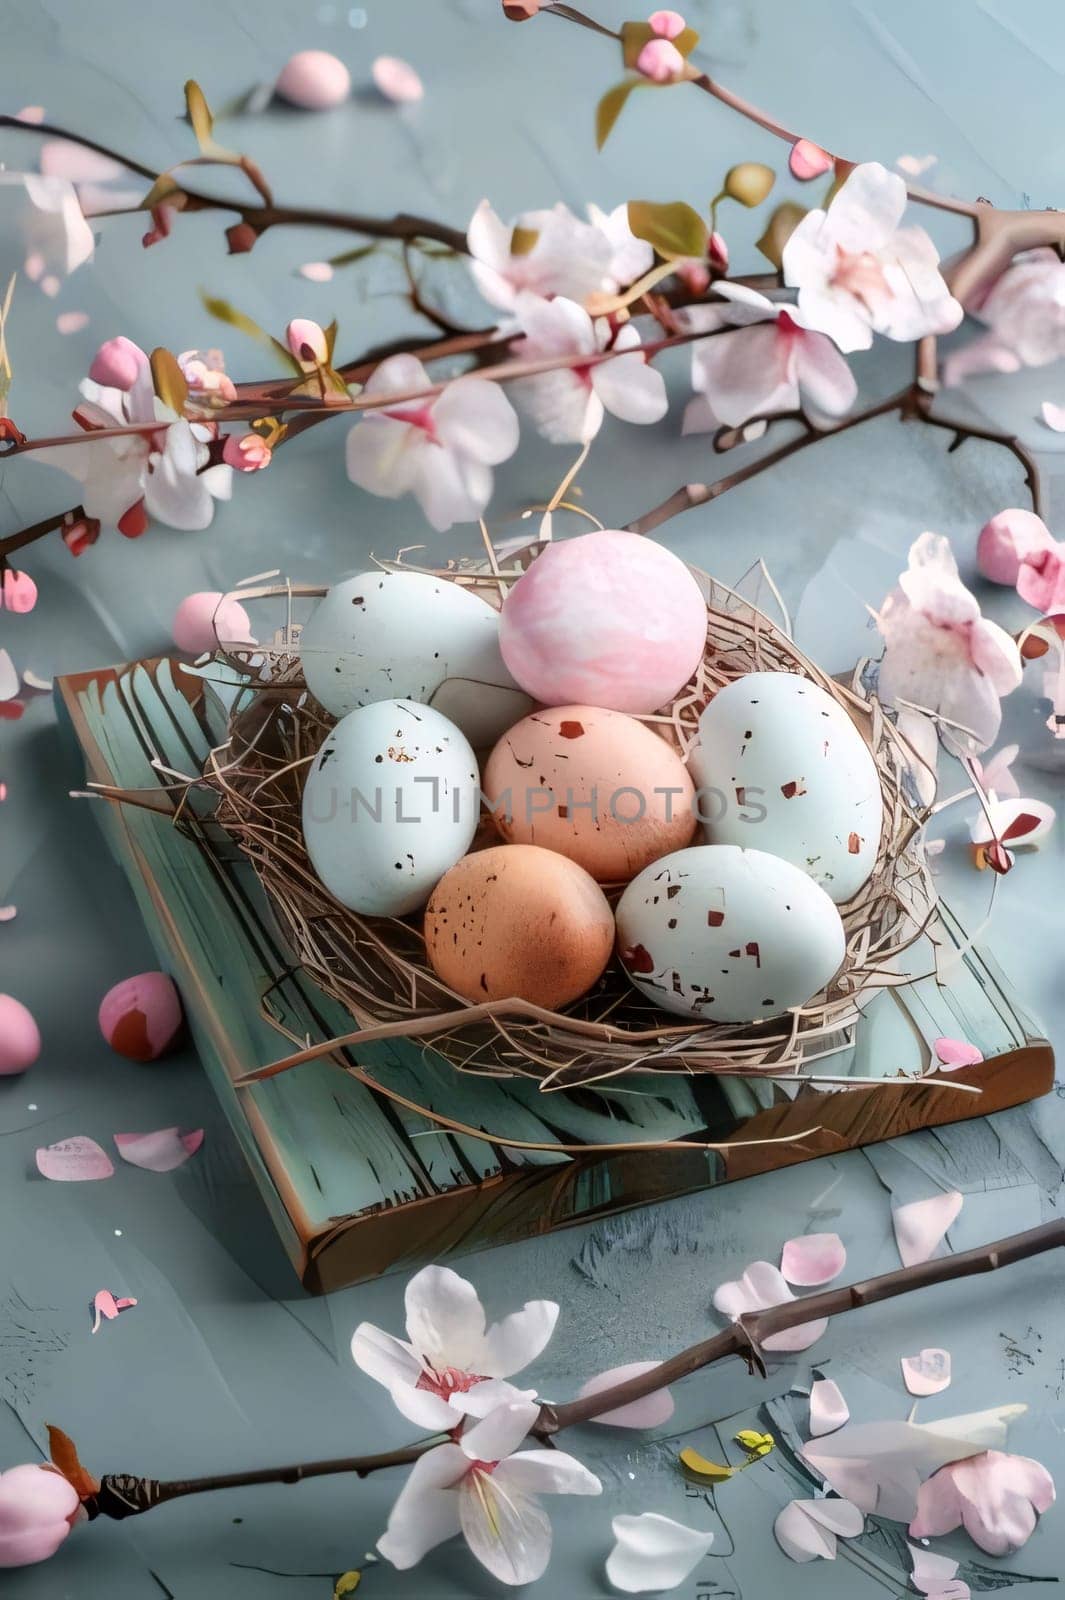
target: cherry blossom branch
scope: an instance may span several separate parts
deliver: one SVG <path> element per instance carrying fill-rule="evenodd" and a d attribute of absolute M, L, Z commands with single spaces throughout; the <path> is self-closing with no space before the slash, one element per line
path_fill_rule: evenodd
<path fill-rule="evenodd" d="M 1065 1245 L 1065 1219 L 1058 1219 L 971 1250 L 931 1260 L 745 1315 L 709 1339 L 701 1341 L 638 1376 L 567 1403 L 543 1403 L 530 1433 L 548 1442 L 560 1431 L 637 1401 L 728 1357 L 739 1355 L 764 1378 L 768 1374 L 763 1350 L 767 1338 L 810 1321 L 836 1316 L 941 1284 L 1001 1269 Z M 125 1474 L 108 1474 L 84 1501 L 90 1520 L 103 1515 L 119 1521 L 179 1498 L 220 1489 L 278 1483 L 296 1483 L 320 1476 L 348 1474 L 362 1478 L 394 1466 L 409 1465 L 448 1437 L 441 1434 L 389 1452 L 166 1482 Z"/>
<path fill-rule="evenodd" d="M 84 508 L 80 505 L 50 516 L 18 532 L 0 539 L 0 573 L 11 555 L 50 533 L 85 517 Z"/>

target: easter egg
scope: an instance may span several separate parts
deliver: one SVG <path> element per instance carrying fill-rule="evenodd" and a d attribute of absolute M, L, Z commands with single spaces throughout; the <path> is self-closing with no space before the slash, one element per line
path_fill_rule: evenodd
<path fill-rule="evenodd" d="M 381 701 L 348 713 L 329 733 L 308 772 L 302 800 L 303 835 L 312 866 L 325 887 L 342 904 L 363 915 L 402 916 L 422 906 L 439 878 L 469 849 L 479 817 L 478 769 L 475 754 L 462 732 L 432 707 L 402 699 Z"/>
<path fill-rule="evenodd" d="M 304 50 L 292 56 L 282 70 L 275 84 L 276 93 L 293 105 L 302 109 L 319 110 L 329 109 L 339 105 L 347 99 L 351 86 L 350 74 L 345 64 L 332 54 L 319 50 Z"/>
<path fill-rule="evenodd" d="M 532 708 L 529 698 L 519 689 L 504 664 L 499 647 L 499 612 L 466 587 L 428 574 L 371 571 L 348 578 L 331 587 L 301 631 L 300 656 L 307 685 L 318 701 L 336 716 L 385 699 L 401 698 L 429 703 L 462 729 L 476 748 L 493 743 L 504 730 Z"/>
<path fill-rule="evenodd" d="M 698 738 L 687 762 L 699 792 L 708 843 L 754 846 L 793 863 L 812 877 L 838 905 L 850 899 L 868 879 L 877 861 L 883 817 L 880 777 L 868 745 L 843 707 L 815 682 L 791 672 L 760 672 L 734 680 L 715 695 L 700 716 Z"/>
<path fill-rule="evenodd" d="M 508 593 L 501 613 L 500 642 L 503 658 L 514 679 L 536 700 L 548 705 L 588 704 L 635 714 L 648 713 L 668 704 L 689 679 L 704 653 L 707 629 L 707 607 L 696 580 L 681 560 L 652 539 L 622 531 L 600 530 L 561 542 L 549 542 Z"/>
<path fill-rule="evenodd" d="M 41 1037 L 34 1017 L 25 1005 L 10 995 L 0 993 L 0 1076 L 14 1076 L 28 1069 L 39 1057 L 41 1046 Z"/>
<path fill-rule="evenodd" d="M 610 958 L 613 941 L 613 917 L 603 891 L 581 867 L 565 856 L 531 845 L 494 846 L 462 859 L 443 876 L 430 897 L 423 922 L 427 955 L 435 973 L 448 987 L 473 1003 L 517 997 L 552 1010 L 574 1001 L 594 986 Z"/>
<path fill-rule="evenodd" d="M 199 591 L 186 596 L 177 609 L 172 624 L 172 634 L 175 644 L 182 653 L 193 657 L 213 652 L 220 646 L 253 643 L 250 618 L 244 607 L 235 599 L 214 591 Z"/>
<path fill-rule="evenodd" d="M 500 835 L 509 841 L 538 845 L 570 857 L 600 882 L 626 882 L 654 859 L 689 844 L 698 825 L 692 808 L 693 785 L 682 761 L 668 743 L 646 725 L 622 713 L 584 705 L 572 705 L 535 711 L 502 736 L 486 764 L 483 788 Z"/>
<path fill-rule="evenodd" d="M 101 1032 L 108 1043 L 117 1053 L 137 1062 L 150 1062 L 162 1056 L 174 1043 L 183 1028 L 183 1013 L 177 989 L 171 978 L 161 971 L 149 971 L 123 980 L 111 988 L 100 1003 L 98 1021 Z"/>
<path fill-rule="evenodd" d="M 676 852 L 653 863 L 627 886 L 616 907 L 618 956 L 629 979 L 640 992 L 665 1010 L 709 1021 L 743 1023 L 775 1017 L 810 1000 L 831 982 L 845 958 L 845 934 L 838 910 L 824 891 L 800 868 L 765 852 L 728 845 L 703 845 Z"/>

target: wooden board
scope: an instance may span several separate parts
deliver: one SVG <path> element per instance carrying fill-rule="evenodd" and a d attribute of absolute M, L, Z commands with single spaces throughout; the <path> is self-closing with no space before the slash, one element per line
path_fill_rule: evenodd
<path fill-rule="evenodd" d="M 414 1041 L 371 1046 L 353 1056 L 389 1094 L 368 1087 L 326 1060 L 311 1063 L 245 1090 L 235 1091 L 232 1079 L 287 1052 L 284 1034 L 321 1039 L 350 1030 L 351 1018 L 291 963 L 252 868 L 197 804 L 175 826 L 172 796 L 153 761 L 192 776 L 211 746 L 220 742 L 236 684 L 215 666 L 201 674 L 164 659 L 66 677 L 56 687 L 61 714 L 84 755 L 89 780 L 139 792 L 139 803 L 94 806 L 112 850 L 130 878 L 161 963 L 178 982 L 200 1054 L 295 1267 L 307 1288 L 322 1292 L 464 1249 L 515 1239 L 931 1125 L 996 1111 L 1046 1092 L 1053 1082 L 1053 1053 L 989 959 L 975 950 L 958 957 L 947 988 L 928 978 L 876 996 L 854 1033 L 821 1069 L 848 1077 L 889 1079 L 923 1070 L 937 1035 L 965 1036 L 989 1059 L 951 1077 L 981 1094 L 911 1082 L 819 1089 L 808 1084 L 656 1075 L 596 1089 L 545 1095 L 530 1081 L 464 1076 Z M 691 1149 L 580 1155 L 517 1149 L 506 1141 L 609 1144 L 686 1138 L 725 1143 L 722 1153 Z M 391 1096 L 449 1116 L 486 1136 L 447 1131 Z M 944 909 L 933 935 L 961 949 L 964 934 Z M 802 1144 L 748 1145 L 817 1126 Z M 930 971 L 932 949 L 918 950 L 909 958 Z"/>

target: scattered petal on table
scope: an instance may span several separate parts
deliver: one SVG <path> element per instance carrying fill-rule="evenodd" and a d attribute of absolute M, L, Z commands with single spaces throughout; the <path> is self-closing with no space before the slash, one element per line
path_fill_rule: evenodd
<path fill-rule="evenodd" d="M 1056 1494 L 1053 1478 L 1042 1464 L 1030 1458 L 989 1449 L 980 1454 L 948 1463 L 921 1487 L 909 1532 L 913 1538 L 937 1537 L 963 1525 L 970 1538 L 986 1553 L 1002 1557 L 1021 1548 L 1035 1531 L 1038 1514 L 1044 1514 L 1054 1502 Z"/>
<path fill-rule="evenodd" d="M 110 1290 L 102 1289 L 96 1292 L 92 1305 L 93 1318 L 92 1333 L 97 1333 L 102 1319 L 113 1320 L 123 1311 L 135 1307 L 138 1303 L 137 1298 L 125 1297 L 116 1297 Z"/>
<path fill-rule="evenodd" d="M 837 1552 L 837 1536 L 855 1537 L 864 1530 L 864 1515 L 858 1507 L 843 1499 L 824 1499 L 820 1500 L 794 1500 L 779 1513 L 774 1525 L 774 1533 L 781 1548 L 790 1559 L 800 1564 L 820 1558 L 834 1560 Z"/>
<path fill-rule="evenodd" d="M 940 1393 L 950 1386 L 951 1378 L 951 1357 L 948 1351 L 938 1348 L 924 1348 L 916 1356 L 899 1358 L 906 1387 L 910 1394 L 920 1398 Z"/>
<path fill-rule="evenodd" d="M 313 282 L 323 283 L 331 281 L 334 275 L 334 267 L 327 261 L 316 261 L 303 264 L 298 269 L 299 274 L 304 278 Z"/>
<path fill-rule="evenodd" d="M 411 103 L 421 100 L 424 95 L 424 88 L 421 80 L 414 68 L 400 58 L 382 55 L 373 62 L 372 73 L 374 84 L 383 97 L 395 103 Z"/>
<path fill-rule="evenodd" d="M 1065 432 L 1065 406 L 1048 401 L 1044 401 L 1041 406 L 1041 415 L 1045 424 L 1054 431 L 1060 433 Z"/>
<path fill-rule="evenodd" d="M 25 670 L 22 676 L 24 686 L 37 693 L 51 693 L 53 686 L 53 680 L 44 678 L 38 675 L 31 670 Z"/>
<path fill-rule="evenodd" d="M 667 1387 L 652 1394 L 595 1417 L 593 1422 L 616 1426 L 636 1428 L 649 1428 L 662 1424 L 674 1414 L 674 1400 Z M 624 1365 L 598 1374 L 584 1383 L 578 1392 L 579 1399 L 641 1375 L 660 1365 L 659 1361 L 644 1361 Z"/>
<path fill-rule="evenodd" d="M 619 1515 L 612 1520 L 612 1529 L 616 1543 L 606 1562 L 607 1578 L 613 1587 L 626 1593 L 657 1592 L 675 1588 L 687 1578 L 712 1546 L 715 1534 L 693 1529 L 666 1516 L 651 1512 L 638 1515 Z"/>
<path fill-rule="evenodd" d="M 20 686 L 20 680 L 9 653 L 6 649 L 0 649 L 0 701 L 12 700 L 18 694 Z"/>
<path fill-rule="evenodd" d="M 73 1182 L 97 1180 L 111 1177 L 114 1172 L 113 1164 L 105 1151 L 92 1139 L 86 1136 L 75 1136 L 36 1151 L 36 1165 L 42 1176 L 53 1181 Z"/>
<path fill-rule="evenodd" d="M 62 335 L 69 335 L 79 332 L 88 325 L 90 319 L 86 312 L 77 310 L 68 310 L 58 314 L 56 318 L 56 329 Z"/>
<path fill-rule="evenodd" d="M 748 1268 L 740 1279 L 720 1285 L 713 1295 L 713 1305 L 718 1311 L 734 1320 L 746 1313 L 794 1301 L 796 1297 L 792 1293 L 780 1271 L 770 1263 L 758 1260 Z M 806 1349 L 822 1336 L 828 1325 L 827 1319 L 818 1319 L 767 1337 L 761 1342 L 765 1350 L 797 1352 Z"/>
<path fill-rule="evenodd" d="M 0 923 L 14 920 L 17 914 L 17 907 L 13 905 L 0 906 Z"/>
<path fill-rule="evenodd" d="M 942 1070 L 955 1070 L 961 1067 L 978 1064 L 984 1060 L 983 1053 L 974 1045 L 967 1041 L 945 1037 L 939 1037 L 934 1042 L 935 1055 Z"/>
<path fill-rule="evenodd" d="M 160 1173 L 171 1171 L 185 1163 L 201 1146 L 205 1137 L 202 1129 L 182 1134 L 177 1126 L 141 1134 L 114 1134 L 114 1141 L 123 1160 L 139 1168 Z"/>
<path fill-rule="evenodd" d="M 912 1202 L 893 1209 L 892 1218 L 900 1258 L 904 1266 L 912 1266 L 930 1260 L 962 1209 L 963 1197 L 958 1191 L 948 1191 L 922 1201 Z"/>
<path fill-rule="evenodd" d="M 809 1408 L 809 1426 L 812 1437 L 819 1437 L 839 1429 L 850 1419 L 849 1408 L 838 1386 L 832 1379 L 818 1379 L 811 1386 Z"/>
<path fill-rule="evenodd" d="M 958 1562 L 918 1546 L 908 1544 L 913 1563 L 912 1580 L 914 1587 L 931 1600 L 971 1600 L 971 1591 L 968 1585 L 955 1577 L 960 1567 Z"/>
<path fill-rule="evenodd" d="M 904 154 L 898 158 L 895 164 L 910 177 L 919 177 L 932 166 L 936 164 L 938 158 L 933 155 L 916 156 L 911 154 Z"/>
<path fill-rule="evenodd" d="M 806 1287 L 820 1286 L 828 1283 L 841 1273 L 846 1263 L 846 1251 L 840 1236 L 833 1232 L 801 1236 L 786 1242 L 782 1249 L 781 1272 L 788 1283 Z"/>

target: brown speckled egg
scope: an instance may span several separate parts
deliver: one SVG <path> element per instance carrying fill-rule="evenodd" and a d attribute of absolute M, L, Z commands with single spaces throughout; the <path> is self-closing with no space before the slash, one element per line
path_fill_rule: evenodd
<path fill-rule="evenodd" d="M 595 985 L 610 958 L 614 935 L 613 915 L 604 894 L 587 872 L 566 857 L 532 845 L 497 846 L 463 858 L 441 877 L 429 900 L 423 924 L 428 957 L 435 973 L 447 986 L 473 1003 L 518 997 L 552 1010 L 577 999 Z"/>
<path fill-rule="evenodd" d="M 646 724 L 620 712 L 583 705 L 570 705 L 535 711 L 514 726 L 497 742 L 486 766 L 483 786 L 501 836 L 511 842 L 535 844 L 570 857 L 601 883 L 625 883 L 654 860 L 689 844 L 697 827 L 692 779 L 674 749 Z"/>

